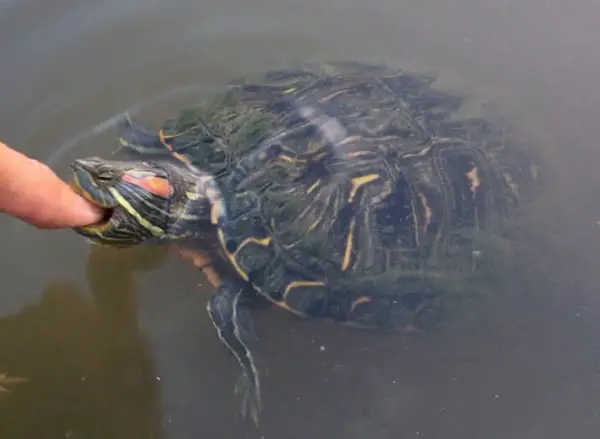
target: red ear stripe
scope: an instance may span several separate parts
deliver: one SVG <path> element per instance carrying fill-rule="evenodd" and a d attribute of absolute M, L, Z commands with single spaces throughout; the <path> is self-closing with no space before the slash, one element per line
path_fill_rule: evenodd
<path fill-rule="evenodd" d="M 172 195 L 173 189 L 170 183 L 166 179 L 159 177 L 149 177 L 138 179 L 129 175 L 123 176 L 123 180 L 129 183 L 134 184 L 146 190 L 151 193 L 162 197 L 167 198 Z"/>

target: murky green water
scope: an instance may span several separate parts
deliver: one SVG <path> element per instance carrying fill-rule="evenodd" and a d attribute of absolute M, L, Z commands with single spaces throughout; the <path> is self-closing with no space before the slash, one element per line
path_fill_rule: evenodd
<path fill-rule="evenodd" d="M 491 291 L 484 309 L 429 335 L 383 337 L 317 322 L 302 322 L 276 309 L 257 314 L 256 324 L 269 374 L 263 385 L 265 412 L 260 430 L 241 420 L 232 390 L 238 367 L 219 343 L 204 309 L 210 290 L 205 279 L 191 267 L 162 252 L 94 250 L 70 231 L 42 232 L 8 218 L 0 218 L 2 292 L 0 296 L 0 372 L 30 380 L 6 386 L 13 392 L 0 392 L 0 437 L 9 439 L 102 438 L 366 438 L 445 438 L 530 439 L 597 438 L 600 433 L 600 280 L 597 267 L 600 232 L 598 116 L 600 64 L 600 29 L 597 24 L 600 4 L 592 0 L 576 2 L 542 1 L 411 0 L 400 2 L 229 0 L 220 2 L 135 0 L 102 2 L 0 1 L 0 139 L 50 164 L 63 176 L 73 157 L 112 152 L 111 119 L 131 107 L 156 123 L 199 94 L 239 74 L 304 61 L 358 58 L 444 71 L 447 82 L 496 101 L 534 130 L 552 171 L 545 185 L 545 195 L 530 213 L 521 234 L 528 244 L 517 270 L 510 270 Z"/>

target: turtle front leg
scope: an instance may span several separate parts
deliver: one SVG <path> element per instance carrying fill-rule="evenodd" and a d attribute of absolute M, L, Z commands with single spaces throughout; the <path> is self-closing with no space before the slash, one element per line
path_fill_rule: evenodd
<path fill-rule="evenodd" d="M 234 392 L 242 398 L 241 414 L 245 418 L 249 412 L 254 422 L 258 427 L 259 421 L 259 413 L 261 409 L 260 384 L 258 368 L 253 355 L 249 347 L 249 342 L 253 335 L 251 327 L 248 304 L 246 300 L 249 293 L 248 286 L 241 282 L 224 279 L 217 291 L 207 305 L 209 315 L 220 339 L 233 355 L 242 369 L 242 374 Z"/>

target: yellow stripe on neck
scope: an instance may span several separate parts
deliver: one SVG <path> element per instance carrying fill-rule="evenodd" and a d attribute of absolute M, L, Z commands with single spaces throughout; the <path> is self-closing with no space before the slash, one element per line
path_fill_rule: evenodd
<path fill-rule="evenodd" d="M 131 205 L 128 201 L 123 198 L 115 188 L 108 188 L 113 196 L 123 208 L 139 222 L 142 226 L 151 232 L 153 236 L 160 236 L 166 233 L 165 231 L 149 222 L 149 221 L 143 218 Z"/>

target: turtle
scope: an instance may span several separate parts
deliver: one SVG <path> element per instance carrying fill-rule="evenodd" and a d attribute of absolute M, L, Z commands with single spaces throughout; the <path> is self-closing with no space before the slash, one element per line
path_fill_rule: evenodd
<path fill-rule="evenodd" d="M 219 338 L 243 370 L 235 391 L 241 396 L 241 415 L 251 415 L 257 425 L 262 408 L 261 377 L 252 343 L 255 339 L 249 311 L 261 298 L 300 317 L 324 319 L 356 327 L 387 331 L 421 328 L 438 319 L 454 280 L 467 282 L 477 269 L 483 235 L 501 233 L 500 219 L 511 218 L 537 183 L 539 158 L 534 148 L 500 123 L 481 115 L 460 115 L 467 95 L 440 90 L 435 83 L 440 76 L 383 64 L 354 61 L 332 61 L 264 71 L 230 80 L 213 93 L 165 120 L 160 128 L 151 128 L 127 114 L 119 126 L 117 138 L 119 157 L 83 157 L 72 162 L 73 186 L 79 194 L 105 209 L 106 217 L 99 223 L 73 230 L 96 244 L 119 247 L 158 243 L 174 244 L 198 266 L 209 270 L 215 290 L 206 306 Z"/>

